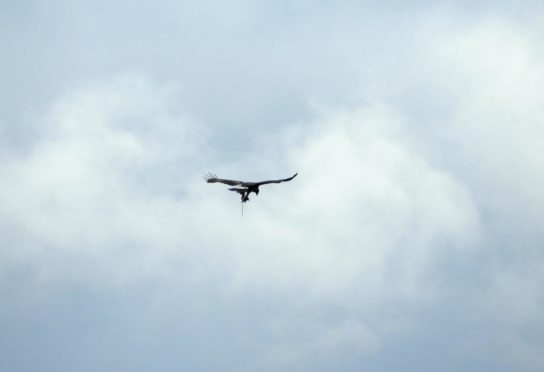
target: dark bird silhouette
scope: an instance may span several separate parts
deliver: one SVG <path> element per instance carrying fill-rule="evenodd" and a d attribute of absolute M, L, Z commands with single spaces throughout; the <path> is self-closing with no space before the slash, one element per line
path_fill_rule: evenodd
<path fill-rule="evenodd" d="M 224 179 L 219 178 L 214 174 L 209 173 L 205 178 L 207 183 L 222 183 L 231 186 L 236 186 L 228 189 L 235 192 L 240 193 L 242 203 L 249 201 L 249 193 L 254 192 L 257 196 L 259 193 L 259 186 L 267 184 L 276 183 L 280 183 L 290 181 L 297 176 L 298 173 L 296 173 L 292 176 L 288 178 L 275 180 L 270 180 L 258 182 L 247 182 L 234 180 Z"/>

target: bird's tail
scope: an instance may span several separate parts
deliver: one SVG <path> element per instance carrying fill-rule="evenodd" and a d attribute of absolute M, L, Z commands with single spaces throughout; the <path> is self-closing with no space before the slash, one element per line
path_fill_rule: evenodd
<path fill-rule="evenodd" d="M 234 187 L 232 188 L 227 189 L 231 191 L 237 192 L 242 195 L 243 194 L 247 191 L 247 188 Z"/>

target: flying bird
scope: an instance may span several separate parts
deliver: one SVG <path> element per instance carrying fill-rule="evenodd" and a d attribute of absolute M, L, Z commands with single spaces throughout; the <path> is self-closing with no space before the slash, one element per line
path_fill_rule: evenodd
<path fill-rule="evenodd" d="M 205 177 L 206 183 L 222 183 L 233 187 L 228 190 L 236 192 L 241 195 L 241 202 L 244 203 L 249 201 L 249 193 L 254 192 L 257 196 L 259 193 L 259 186 L 267 184 L 276 183 L 280 183 L 290 181 L 297 176 L 298 173 L 296 173 L 292 176 L 288 178 L 274 180 L 270 180 L 258 182 L 248 182 L 218 178 L 215 174 L 210 173 Z"/>

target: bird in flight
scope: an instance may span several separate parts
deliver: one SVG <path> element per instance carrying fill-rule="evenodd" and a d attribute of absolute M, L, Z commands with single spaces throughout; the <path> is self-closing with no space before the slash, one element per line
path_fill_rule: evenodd
<path fill-rule="evenodd" d="M 290 181 L 297 176 L 298 173 L 296 173 L 292 176 L 288 178 L 274 180 L 270 180 L 258 182 L 248 182 L 218 178 L 215 174 L 210 173 L 205 177 L 206 183 L 215 183 L 219 182 L 233 187 L 228 190 L 236 192 L 241 195 L 241 202 L 244 203 L 249 201 L 249 194 L 253 191 L 257 196 L 259 193 L 259 186 L 267 184 L 276 183 L 280 183 Z"/>

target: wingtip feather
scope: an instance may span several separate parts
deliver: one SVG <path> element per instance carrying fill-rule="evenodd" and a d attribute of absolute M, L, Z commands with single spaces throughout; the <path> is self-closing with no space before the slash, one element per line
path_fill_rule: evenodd
<path fill-rule="evenodd" d="M 209 174 L 205 175 L 204 180 L 208 183 L 213 183 L 217 182 L 217 177 L 216 175 L 212 173 L 207 173 Z"/>

